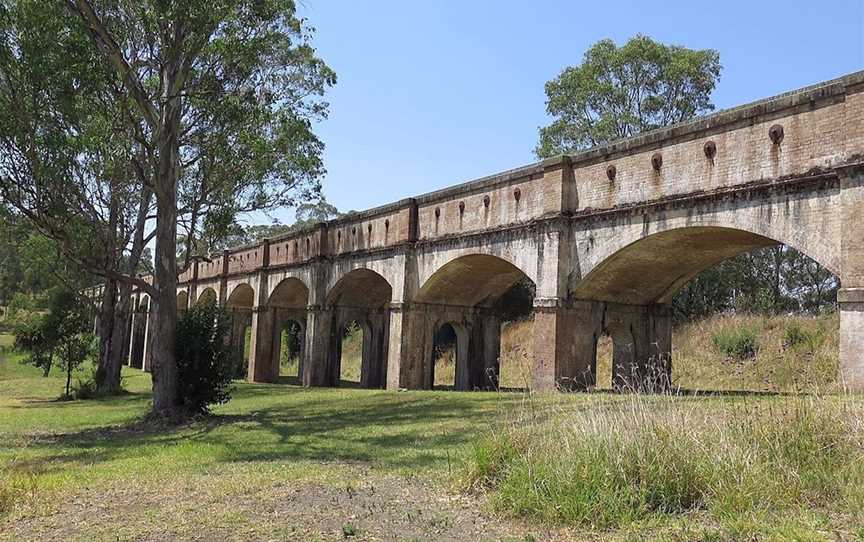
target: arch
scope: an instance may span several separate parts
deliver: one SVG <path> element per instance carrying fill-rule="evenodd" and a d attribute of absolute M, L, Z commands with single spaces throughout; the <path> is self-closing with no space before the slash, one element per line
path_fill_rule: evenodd
<path fill-rule="evenodd" d="M 201 293 L 199 294 L 195 303 L 196 306 L 207 304 L 216 304 L 218 301 L 218 296 L 216 292 L 213 288 L 208 287 L 201 291 Z"/>
<path fill-rule="evenodd" d="M 780 241 L 742 229 L 713 226 L 691 226 L 671 229 L 641 237 L 611 252 L 571 288 L 574 298 L 637 305 L 662 304 L 670 302 L 676 293 L 699 273 L 739 254 L 759 248 L 777 245 Z M 809 252 L 800 251 L 809 257 Z"/>
<path fill-rule="evenodd" d="M 357 268 L 347 273 L 337 281 L 326 295 L 326 306 L 332 314 L 329 345 L 328 380 L 332 386 L 339 383 L 341 369 L 342 337 L 345 326 L 352 321 L 356 321 L 363 331 L 360 379 L 360 387 L 373 388 L 383 387 L 386 381 L 386 363 L 389 340 L 389 304 L 392 299 L 392 287 L 384 277 L 368 268 Z"/>
<path fill-rule="evenodd" d="M 451 324 L 457 337 L 456 375 L 455 386 L 456 390 L 497 389 L 500 371 L 501 329 L 503 319 L 511 317 L 508 310 L 514 306 L 516 288 L 523 280 L 532 286 L 524 292 L 529 298 L 527 311 L 531 311 L 534 283 L 526 272 L 506 259 L 488 254 L 468 254 L 452 259 L 436 270 L 419 289 L 413 301 L 428 305 L 426 311 L 431 316 L 424 322 L 423 369 L 424 385 L 427 389 L 434 387 L 435 337 L 442 325 Z"/>
<path fill-rule="evenodd" d="M 255 291 L 249 284 L 241 283 L 234 288 L 228 298 L 226 305 L 228 308 L 235 309 L 251 309 L 254 307 L 255 295 Z"/>
<path fill-rule="evenodd" d="M 415 301 L 424 303 L 454 305 L 467 307 L 492 305 L 521 279 L 526 278 L 530 280 L 529 275 L 512 263 L 500 257 L 483 254 L 472 254 L 458 257 L 444 264 L 433 273 L 421 287 L 415 297 Z"/>
<path fill-rule="evenodd" d="M 273 321 L 275 332 L 272 342 L 274 361 L 278 368 L 277 373 L 281 375 L 283 366 L 290 368 L 288 376 L 302 379 L 306 359 L 306 311 L 309 299 L 309 290 L 303 281 L 295 277 L 289 277 L 280 281 L 272 291 L 268 299 L 267 306 L 272 309 Z M 294 358 L 290 354 L 291 348 L 296 348 L 296 372 L 292 366 Z M 289 344 L 291 337 L 296 343 Z"/>
<path fill-rule="evenodd" d="M 279 282 L 270 295 L 268 301 L 268 306 L 279 308 L 305 309 L 308 304 L 309 290 L 303 281 L 297 278 L 289 277 Z"/>
<path fill-rule="evenodd" d="M 433 346 L 431 354 L 430 367 L 428 374 L 429 381 L 426 386 L 430 389 L 437 387 L 447 387 L 451 386 L 455 389 L 464 389 L 464 383 L 468 377 L 467 357 L 468 353 L 469 332 L 464 324 L 451 320 L 444 319 L 437 322 L 433 327 Z M 452 383 L 438 383 L 441 357 L 443 353 L 440 348 L 441 344 L 441 336 L 448 326 L 453 335 L 453 342 L 452 349 L 454 365 Z"/>
<path fill-rule="evenodd" d="M 362 308 L 384 308 L 392 299 L 392 287 L 388 281 L 378 273 L 367 268 L 357 268 L 347 273 L 337 281 L 335 285 L 331 288 L 326 297 L 328 306 L 336 306 Z"/>

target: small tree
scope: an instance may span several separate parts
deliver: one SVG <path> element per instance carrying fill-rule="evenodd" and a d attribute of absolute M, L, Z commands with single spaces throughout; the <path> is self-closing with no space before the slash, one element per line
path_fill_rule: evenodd
<path fill-rule="evenodd" d="M 80 367 L 93 353 L 94 339 L 93 335 L 85 332 L 85 321 L 77 314 L 69 314 L 62 322 L 58 332 L 59 338 L 56 353 L 57 363 L 66 373 L 65 393 L 64 397 L 70 398 L 72 373 Z"/>
<path fill-rule="evenodd" d="M 211 405 L 225 403 L 230 400 L 232 379 L 236 371 L 236 362 L 228 339 L 230 332 L 230 317 L 224 310 L 214 304 L 207 303 L 189 308 L 178 321 L 175 355 L 177 360 L 179 392 L 178 397 L 179 404 L 189 413 L 207 413 Z"/>

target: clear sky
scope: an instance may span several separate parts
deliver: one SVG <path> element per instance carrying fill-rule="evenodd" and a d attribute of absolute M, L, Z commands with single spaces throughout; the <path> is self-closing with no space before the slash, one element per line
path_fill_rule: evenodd
<path fill-rule="evenodd" d="M 324 190 L 327 198 L 341 210 L 361 210 L 533 162 L 538 127 L 546 123 L 544 85 L 566 66 L 580 63 L 584 51 L 599 39 L 610 38 L 620 44 L 639 32 L 666 43 L 719 50 L 723 70 L 713 98 L 718 109 L 730 107 L 864 69 L 864 13 L 861 0 L 785 1 L 565 1 L 301 0 L 300 11 L 317 30 L 314 42 L 321 57 L 338 73 L 338 85 L 329 93 L 330 118 L 316 128 L 326 145 Z M 290 213 L 277 213 L 284 220 L 290 220 Z"/>

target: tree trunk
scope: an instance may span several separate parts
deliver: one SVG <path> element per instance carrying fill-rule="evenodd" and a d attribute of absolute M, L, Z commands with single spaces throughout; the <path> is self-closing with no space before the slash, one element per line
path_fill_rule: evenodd
<path fill-rule="evenodd" d="M 67 358 L 66 377 L 66 387 L 65 396 L 68 398 L 70 395 L 71 386 L 72 366 L 71 362 Z"/>
<path fill-rule="evenodd" d="M 128 320 L 130 309 L 131 286 L 125 283 L 120 284 L 112 280 L 107 280 L 105 284 L 105 292 L 103 296 L 98 333 L 100 340 L 100 354 L 98 366 L 95 375 L 96 386 L 98 394 L 113 395 L 119 393 L 121 380 L 121 371 L 125 355 L 128 335 Z"/>
<path fill-rule="evenodd" d="M 179 148 L 178 135 L 180 115 L 179 97 L 175 97 L 163 106 L 162 132 L 159 139 L 159 169 L 156 184 L 157 221 L 156 225 L 154 283 L 157 294 L 153 300 L 154 317 L 151 338 L 151 362 L 154 398 L 153 407 L 154 414 L 166 417 L 176 415 L 180 402 L 178 395 L 177 369 L 175 357 L 177 310 L 176 290 L 177 286 L 176 246 L 177 184 L 179 177 Z"/>
<path fill-rule="evenodd" d="M 97 333 L 99 340 L 99 359 L 97 369 L 94 377 L 98 391 L 111 387 L 108 381 L 110 373 L 109 368 L 112 362 L 111 355 L 114 322 L 116 316 L 115 312 L 117 301 L 117 282 L 108 278 L 104 284 L 103 298 L 100 310 Z M 119 389 L 119 374 L 117 385 Z"/>

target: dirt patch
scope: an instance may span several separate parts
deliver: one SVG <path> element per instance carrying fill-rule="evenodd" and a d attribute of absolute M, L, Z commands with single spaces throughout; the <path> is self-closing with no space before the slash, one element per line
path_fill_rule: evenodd
<path fill-rule="evenodd" d="M 0 540 L 127 540 L 146 541 L 179 540 L 216 541 L 231 540 L 364 541 L 425 541 L 550 540 L 556 537 L 551 533 L 489 515 L 479 499 L 448 493 L 423 480 L 376 474 L 362 468 L 352 468 L 352 474 L 344 484 L 279 480 L 261 482 L 241 475 L 205 474 L 178 481 L 148 482 L 143 486 L 129 481 L 98 488 L 89 488 L 53 501 L 49 508 L 28 511 L 0 526 Z"/>

